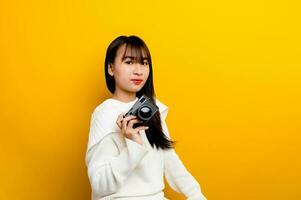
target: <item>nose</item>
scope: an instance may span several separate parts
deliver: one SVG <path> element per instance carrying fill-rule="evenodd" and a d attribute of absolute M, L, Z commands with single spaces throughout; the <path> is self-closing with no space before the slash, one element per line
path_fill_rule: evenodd
<path fill-rule="evenodd" d="M 138 63 L 136 65 L 135 63 L 134 74 L 140 76 L 143 74 L 141 67 L 142 69 L 142 65 Z"/>

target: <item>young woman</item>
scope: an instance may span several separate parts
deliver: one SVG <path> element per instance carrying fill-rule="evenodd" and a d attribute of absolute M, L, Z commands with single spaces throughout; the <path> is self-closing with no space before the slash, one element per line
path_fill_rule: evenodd
<path fill-rule="evenodd" d="M 187 170 L 178 156 L 174 148 L 175 141 L 170 140 L 170 136 L 168 130 L 165 119 L 168 111 L 168 107 L 156 98 L 153 83 L 153 77 L 151 57 L 149 50 L 143 40 L 136 36 L 118 36 L 108 47 L 105 60 L 105 75 L 107 87 L 112 94 L 112 96 L 104 101 L 94 109 L 91 117 L 89 137 L 88 145 L 86 155 L 86 163 L 88 171 L 88 175 L 92 190 L 92 200 L 118 199 L 123 200 L 167 200 L 163 193 L 164 185 L 164 175 L 171 188 L 178 192 L 183 194 L 190 200 L 206 200 L 197 181 Z M 141 122 L 137 117 L 132 115 L 126 117 L 122 117 L 134 104 L 138 99 L 143 94 L 150 98 L 160 109 L 150 120 L 147 124 L 133 128 L 133 124 Z"/>

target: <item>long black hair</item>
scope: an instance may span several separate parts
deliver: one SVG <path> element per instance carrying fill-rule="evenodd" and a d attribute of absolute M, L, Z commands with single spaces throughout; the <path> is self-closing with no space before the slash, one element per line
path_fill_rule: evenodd
<path fill-rule="evenodd" d="M 155 97 L 156 99 L 153 83 L 153 77 L 151 57 L 150 52 L 144 41 L 136 35 L 126 36 L 122 35 L 113 40 L 107 48 L 104 66 L 106 82 L 107 87 L 112 94 L 115 92 L 115 81 L 113 76 L 109 75 L 108 70 L 109 64 L 113 64 L 118 50 L 125 43 L 125 51 L 123 55 L 122 60 L 123 60 L 125 56 L 128 49 L 129 48 L 134 55 L 133 56 L 139 63 L 143 64 L 143 51 L 146 55 L 150 70 L 148 78 L 145 84 L 140 91 L 136 92 L 136 97 L 140 98 L 143 94 L 147 96 L 156 104 Z M 156 146 L 157 148 L 166 149 L 174 148 L 174 144 L 178 141 L 172 141 L 163 133 L 162 129 L 160 112 L 156 112 L 154 116 L 148 122 L 149 129 L 145 130 L 147 138 L 152 147 Z"/>

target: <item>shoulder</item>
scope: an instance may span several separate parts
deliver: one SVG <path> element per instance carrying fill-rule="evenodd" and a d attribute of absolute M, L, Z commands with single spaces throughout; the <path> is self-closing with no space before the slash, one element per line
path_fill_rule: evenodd
<path fill-rule="evenodd" d="M 115 122 L 118 116 L 119 113 L 120 115 L 122 108 L 119 104 L 117 104 L 109 99 L 107 99 L 102 102 L 102 103 L 95 107 L 92 113 L 92 121 L 96 123 L 95 124 L 99 126 L 104 133 L 108 132 L 117 131 L 118 129 L 117 125 Z"/>
<path fill-rule="evenodd" d="M 156 104 L 159 108 L 159 111 L 162 118 L 163 119 L 165 120 L 169 109 L 169 107 L 156 97 L 155 99 L 156 103 Z"/>
<path fill-rule="evenodd" d="M 92 115 L 101 114 L 102 114 L 110 110 L 113 106 L 110 100 L 108 99 L 105 100 L 101 103 L 97 105 L 94 109 L 92 113 Z"/>
<path fill-rule="evenodd" d="M 109 98 L 108 98 L 98 105 L 96 106 L 92 112 L 92 118 L 96 118 L 104 120 L 102 121 L 105 122 L 110 121 L 116 119 L 117 119 L 118 113 L 119 115 L 122 111 L 123 113 L 124 108 L 123 106 L 115 101 L 113 101 Z"/>

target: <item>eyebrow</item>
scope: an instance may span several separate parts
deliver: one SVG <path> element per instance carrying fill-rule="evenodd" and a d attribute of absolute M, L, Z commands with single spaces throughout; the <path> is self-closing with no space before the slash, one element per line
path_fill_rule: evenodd
<path fill-rule="evenodd" d="M 125 56 L 124 59 L 129 58 L 134 59 L 136 57 L 130 56 Z M 147 57 L 143 57 L 143 60 L 147 60 L 149 58 Z"/>

